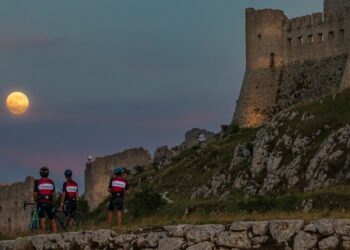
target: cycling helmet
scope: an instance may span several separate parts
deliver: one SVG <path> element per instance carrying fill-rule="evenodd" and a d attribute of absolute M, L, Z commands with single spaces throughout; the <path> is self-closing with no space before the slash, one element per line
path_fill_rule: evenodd
<path fill-rule="evenodd" d="M 125 170 L 121 167 L 116 167 L 114 171 L 115 174 L 119 175 L 123 173 L 124 171 Z"/>
<path fill-rule="evenodd" d="M 43 177 L 48 177 L 49 175 L 49 170 L 46 166 L 42 166 L 44 167 L 41 167 L 40 172 L 40 176 Z"/>
<path fill-rule="evenodd" d="M 65 177 L 72 177 L 73 172 L 71 171 L 73 170 L 68 169 L 67 170 L 66 169 L 64 173 Z"/>

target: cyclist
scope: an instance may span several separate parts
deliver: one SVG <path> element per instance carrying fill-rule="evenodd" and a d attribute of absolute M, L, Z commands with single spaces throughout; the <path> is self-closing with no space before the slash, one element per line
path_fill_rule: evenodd
<path fill-rule="evenodd" d="M 72 180 L 73 171 L 69 169 L 66 169 L 64 173 L 66 180 L 63 185 L 62 193 L 61 198 L 61 204 L 60 208 L 62 212 L 63 210 L 67 218 L 66 225 L 69 225 L 70 221 L 70 216 L 76 211 L 77 207 L 78 187 L 77 183 Z"/>
<path fill-rule="evenodd" d="M 52 180 L 48 178 L 49 174 L 49 169 L 45 166 L 40 169 L 40 174 L 41 178 L 35 182 L 33 193 L 33 197 L 37 204 L 38 213 L 40 224 L 40 228 L 43 233 L 47 232 L 46 231 L 46 214 L 49 219 L 51 231 L 53 233 L 57 233 L 57 228 L 55 219 L 55 215 L 53 211 L 53 198 L 55 191 L 55 186 Z"/>
<path fill-rule="evenodd" d="M 123 177 L 122 176 L 124 169 L 120 167 L 116 167 L 114 171 L 114 175 L 111 179 L 109 183 L 108 192 L 110 192 L 111 196 L 109 205 L 107 222 L 110 227 L 112 224 L 113 216 L 113 212 L 117 209 L 118 225 L 119 226 L 123 225 L 122 224 L 123 207 L 124 197 L 125 191 L 128 190 L 129 186 L 127 180 Z"/>

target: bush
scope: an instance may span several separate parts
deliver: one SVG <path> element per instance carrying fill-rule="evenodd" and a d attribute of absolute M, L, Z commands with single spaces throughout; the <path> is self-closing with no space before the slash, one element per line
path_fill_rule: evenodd
<path fill-rule="evenodd" d="M 140 174 L 140 173 L 144 172 L 144 167 L 140 166 L 135 166 L 134 169 L 136 172 L 136 174 Z"/>
<path fill-rule="evenodd" d="M 240 130 L 240 128 L 238 124 L 234 123 L 232 123 L 229 127 L 229 133 L 231 134 L 235 134 L 239 132 Z"/>
<path fill-rule="evenodd" d="M 151 214 L 160 208 L 164 203 L 162 199 L 160 194 L 153 191 L 147 187 L 144 187 L 141 192 L 136 193 L 132 200 L 129 201 L 131 215 L 134 217 L 138 217 Z"/>
<path fill-rule="evenodd" d="M 84 196 L 79 196 L 81 197 L 78 197 L 77 201 L 77 205 L 79 212 L 83 213 L 87 213 L 89 210 L 88 203 Z"/>
<path fill-rule="evenodd" d="M 251 212 L 266 212 L 275 210 L 286 211 L 295 211 L 300 204 L 300 200 L 295 196 L 291 195 L 290 196 L 276 197 L 260 197 L 262 196 L 252 198 L 239 202 L 238 205 L 239 209 L 244 211 Z"/>

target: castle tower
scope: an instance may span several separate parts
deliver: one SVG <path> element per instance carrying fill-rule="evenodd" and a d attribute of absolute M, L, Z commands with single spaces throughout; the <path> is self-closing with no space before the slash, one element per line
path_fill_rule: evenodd
<path fill-rule="evenodd" d="M 283 27 L 284 23 L 287 18 L 281 10 L 257 10 L 250 8 L 246 10 L 246 70 L 240 95 L 234 116 L 233 122 L 237 123 L 242 127 L 255 127 L 260 125 L 268 119 L 270 114 L 275 106 L 278 88 L 278 84 L 283 64 Z"/>
<path fill-rule="evenodd" d="M 338 13 L 347 8 L 350 8 L 350 0 L 324 0 L 324 13 Z"/>

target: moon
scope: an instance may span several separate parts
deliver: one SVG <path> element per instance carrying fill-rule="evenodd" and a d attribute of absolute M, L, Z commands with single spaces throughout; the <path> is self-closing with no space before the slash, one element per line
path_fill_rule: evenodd
<path fill-rule="evenodd" d="M 29 100 L 27 96 L 24 93 L 20 92 L 13 92 L 7 97 L 6 102 L 7 109 L 13 114 L 18 115 L 20 115 L 26 112 L 29 106 Z"/>

